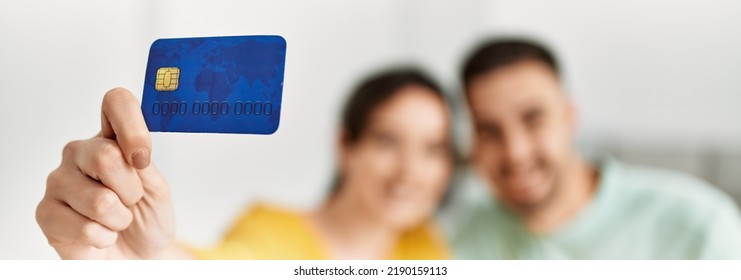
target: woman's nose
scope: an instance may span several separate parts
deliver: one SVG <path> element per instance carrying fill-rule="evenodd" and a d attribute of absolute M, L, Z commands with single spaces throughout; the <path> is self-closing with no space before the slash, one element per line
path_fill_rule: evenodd
<path fill-rule="evenodd" d="M 419 164 L 418 159 L 419 156 L 416 155 L 410 151 L 406 151 L 399 154 L 397 158 L 397 167 L 396 171 L 397 179 L 403 182 L 409 182 L 413 181 L 423 167 Z"/>

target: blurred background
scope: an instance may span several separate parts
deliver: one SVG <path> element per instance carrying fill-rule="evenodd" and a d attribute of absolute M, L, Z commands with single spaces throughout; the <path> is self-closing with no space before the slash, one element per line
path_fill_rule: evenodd
<path fill-rule="evenodd" d="M 92 137 L 100 127 L 100 104 L 104 92 L 115 86 L 129 87 L 140 99 L 149 46 L 156 38 L 231 35 L 278 34 L 287 39 L 288 47 L 281 125 L 276 134 L 268 136 L 246 135 L 153 134 L 153 158 L 172 187 L 180 240 L 203 247 L 215 243 L 240 211 L 256 200 L 266 200 L 307 210 L 322 200 L 333 173 L 335 131 L 339 109 L 351 87 L 368 73 L 389 65 L 413 63 L 423 66 L 458 97 L 457 69 L 464 54 L 484 36 L 512 34 L 537 38 L 551 45 L 560 57 L 565 70 L 566 86 L 581 111 L 579 147 L 589 155 L 609 154 L 629 162 L 653 165 L 691 173 L 715 184 L 741 202 L 741 1 L 584 1 L 460 0 L 456 1 L 390 0 L 356 1 L 331 0 L 317 1 L 87 1 L 7 0 L 0 2 L 0 208 L 0 259 L 57 259 L 34 220 L 35 206 L 44 194 L 46 175 L 60 163 L 62 146 L 70 140 Z M 465 112 L 460 110 L 458 135 L 465 148 L 469 138 Z"/>

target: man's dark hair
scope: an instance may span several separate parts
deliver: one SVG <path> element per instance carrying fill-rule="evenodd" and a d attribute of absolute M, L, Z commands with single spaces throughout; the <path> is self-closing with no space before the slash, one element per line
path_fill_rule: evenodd
<path fill-rule="evenodd" d="M 360 82 L 352 93 L 345 106 L 342 112 L 341 125 L 345 132 L 345 142 L 352 143 L 356 142 L 366 130 L 369 120 L 373 113 L 382 105 L 398 93 L 400 89 L 412 85 L 421 86 L 430 89 L 431 93 L 445 102 L 445 99 L 439 86 L 423 72 L 414 68 L 399 68 L 378 73 Z"/>
<path fill-rule="evenodd" d="M 501 38 L 486 41 L 479 45 L 467 58 L 463 67 L 462 74 L 463 88 L 467 88 L 472 80 L 480 75 L 485 74 L 493 70 L 513 64 L 524 61 L 532 60 L 541 62 L 553 70 L 556 77 L 560 77 L 560 73 L 558 63 L 555 57 L 548 48 L 536 42 L 524 39 L 507 39 Z"/>

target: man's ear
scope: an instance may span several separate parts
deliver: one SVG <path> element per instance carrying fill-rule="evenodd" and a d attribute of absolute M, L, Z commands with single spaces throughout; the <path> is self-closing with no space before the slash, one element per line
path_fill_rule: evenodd
<path fill-rule="evenodd" d="M 564 93 L 565 110 L 564 111 L 565 116 L 564 117 L 569 127 L 569 129 L 573 134 L 577 133 L 579 122 L 579 112 L 578 108 L 571 98 L 566 95 L 568 93 Z"/>

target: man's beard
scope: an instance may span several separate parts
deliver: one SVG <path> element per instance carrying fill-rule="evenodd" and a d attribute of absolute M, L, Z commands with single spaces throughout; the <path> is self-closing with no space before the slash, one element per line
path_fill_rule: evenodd
<path fill-rule="evenodd" d="M 561 196 L 562 184 L 559 183 L 560 179 L 559 172 L 555 172 L 552 179 L 547 184 L 549 185 L 544 186 L 546 193 L 539 198 L 533 201 L 515 201 L 512 199 L 508 199 L 500 196 L 500 201 L 521 215 L 529 215 L 537 213 L 550 206 L 556 200 L 560 194 Z"/>

